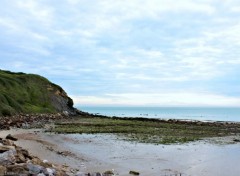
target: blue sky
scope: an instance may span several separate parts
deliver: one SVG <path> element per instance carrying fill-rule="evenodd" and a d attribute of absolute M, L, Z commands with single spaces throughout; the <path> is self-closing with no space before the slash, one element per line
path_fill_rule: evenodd
<path fill-rule="evenodd" d="M 151 0 L 37 0 L 1 0 L 0 11 L 0 69 L 39 74 L 62 86 L 73 99 L 77 106 L 95 105 L 154 106 L 240 106 L 240 9 L 240 0 L 234 0 Z"/>

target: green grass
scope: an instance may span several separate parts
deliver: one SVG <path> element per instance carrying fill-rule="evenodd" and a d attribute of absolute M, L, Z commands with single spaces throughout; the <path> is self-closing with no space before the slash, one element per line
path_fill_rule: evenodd
<path fill-rule="evenodd" d="M 49 101 L 49 92 L 48 87 L 51 86 L 57 89 L 57 87 L 46 79 L 38 75 L 19 73 L 12 73 L 14 72 L 0 70 L 0 116 L 12 115 L 20 112 L 27 113 L 35 113 L 52 112 L 56 112 Z"/>
<path fill-rule="evenodd" d="M 86 133 L 90 134 L 101 133 L 111 133 L 116 134 L 120 137 L 126 140 L 136 141 L 146 143 L 164 144 L 179 143 L 183 143 L 197 140 L 208 137 L 216 137 L 225 136 L 233 134 L 240 133 L 240 125 L 233 126 L 235 125 L 228 126 L 222 124 L 200 123 L 202 124 L 188 122 L 184 123 L 176 123 L 164 121 L 150 120 L 131 119 L 111 118 L 100 118 L 93 117 L 89 118 L 79 118 L 72 121 L 57 123 L 55 129 L 52 130 L 57 133 Z"/>

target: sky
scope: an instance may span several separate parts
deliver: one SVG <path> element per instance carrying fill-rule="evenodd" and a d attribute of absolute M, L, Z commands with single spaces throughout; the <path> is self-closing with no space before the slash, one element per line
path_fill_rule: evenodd
<path fill-rule="evenodd" d="M 74 101 L 76 106 L 207 106 L 240 106 L 240 0 L 104 0 L 1 0 L 0 5 L 0 69 L 13 71 L 39 74 L 60 85 Z"/>

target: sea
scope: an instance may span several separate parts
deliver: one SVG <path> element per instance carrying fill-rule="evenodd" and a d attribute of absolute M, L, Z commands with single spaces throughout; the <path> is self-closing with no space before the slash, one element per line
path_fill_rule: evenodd
<path fill-rule="evenodd" d="M 212 121 L 229 121 L 240 122 L 240 107 L 110 107 L 88 106 L 82 106 L 77 108 L 81 109 L 80 110 L 94 114 L 101 115 L 123 117 L 137 117 L 148 118 L 169 119 L 176 119 L 189 120 Z"/>

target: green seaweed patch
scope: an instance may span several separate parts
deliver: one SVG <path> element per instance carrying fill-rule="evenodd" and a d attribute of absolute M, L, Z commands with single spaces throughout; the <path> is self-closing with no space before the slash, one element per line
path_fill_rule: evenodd
<path fill-rule="evenodd" d="M 235 124 L 229 125 L 218 123 L 208 123 L 179 122 L 172 122 L 160 120 L 154 120 L 132 119 L 111 118 L 91 117 L 86 118 L 80 117 L 82 118 L 76 118 L 67 122 L 59 122 L 55 124 L 55 128 L 51 131 L 58 133 L 76 133 L 83 134 L 81 133 L 93 134 L 102 133 L 107 134 L 109 133 L 118 135 L 120 139 L 139 142 L 143 143 L 166 144 L 181 143 L 185 143 L 198 140 L 205 138 L 213 137 L 226 136 L 240 133 L 240 124 Z"/>

